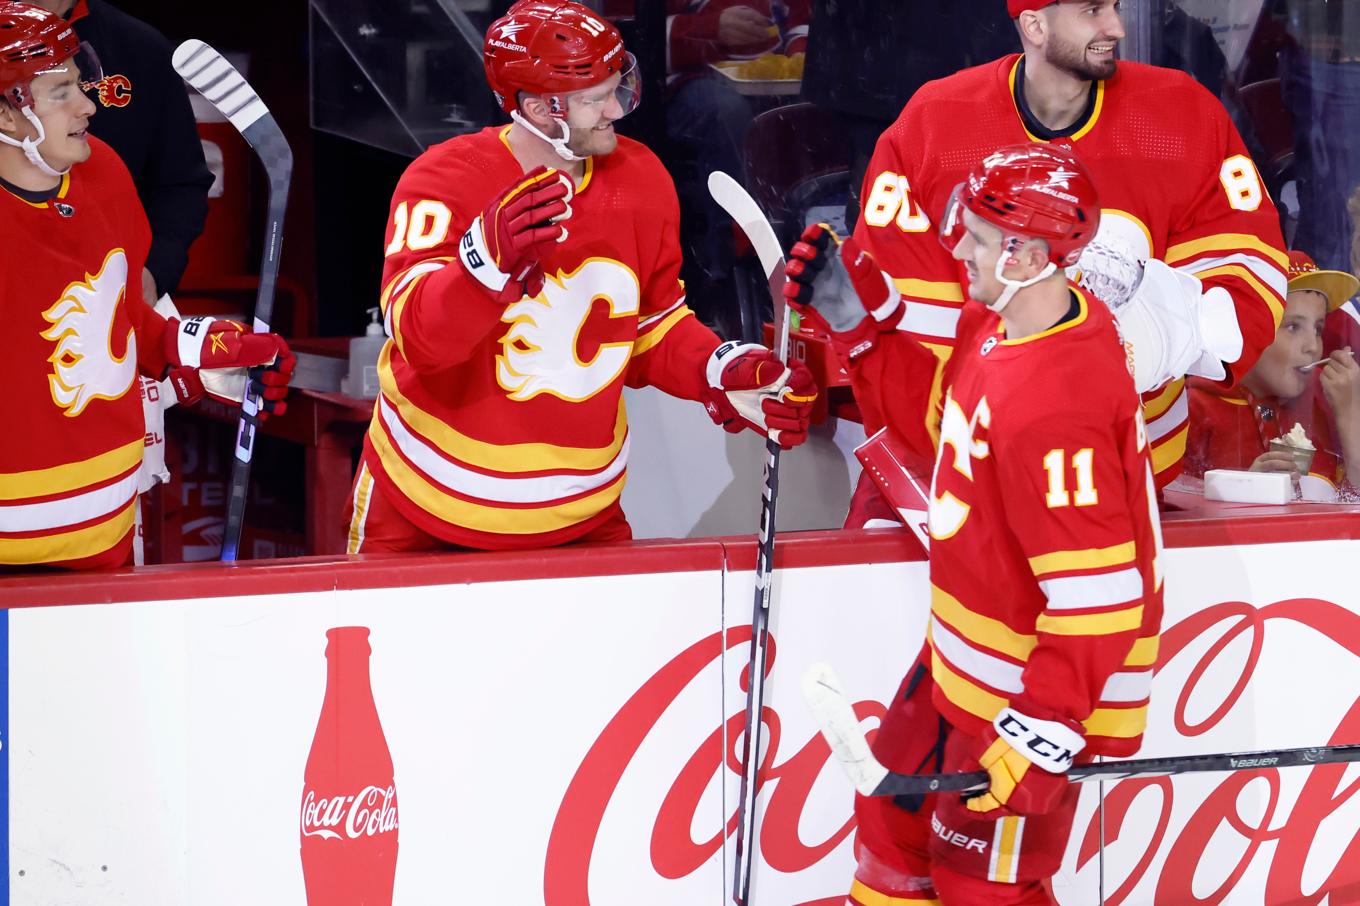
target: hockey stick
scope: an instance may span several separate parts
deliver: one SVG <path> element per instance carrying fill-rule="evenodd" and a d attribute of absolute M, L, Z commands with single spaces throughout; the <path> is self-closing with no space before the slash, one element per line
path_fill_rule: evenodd
<path fill-rule="evenodd" d="M 739 797 L 740 810 L 732 893 L 733 901 L 742 906 L 748 901 L 752 869 L 760 742 L 763 732 L 763 695 L 768 646 L 772 564 L 780 455 L 779 443 L 767 439 L 753 614 L 741 781 Z M 734 178 L 718 170 L 709 175 L 708 186 L 713 200 L 731 216 L 752 243 L 768 281 L 775 318 L 775 351 L 781 362 L 787 362 L 789 329 L 787 307 L 782 292 L 786 277 L 784 257 L 775 233 L 759 206 Z"/>
<path fill-rule="evenodd" d="M 822 733 L 856 789 L 864 796 L 921 795 L 938 792 L 983 790 L 989 786 L 989 776 L 985 771 L 927 775 L 910 775 L 890 771 L 873 756 L 859 720 L 830 666 L 819 662 L 809 668 L 803 679 L 804 696 Z M 1360 744 L 1125 760 L 1074 766 L 1067 771 L 1068 780 L 1075 783 L 1201 772 L 1223 772 L 1342 763 L 1360 761 Z"/>
<path fill-rule="evenodd" d="M 269 332 L 293 159 L 290 146 L 268 108 L 241 75 L 220 53 L 200 40 L 188 40 L 175 49 L 172 60 L 175 71 L 231 122 L 259 157 L 268 178 L 267 221 L 253 327 L 255 333 Z M 232 469 L 221 561 L 236 562 L 242 529 L 251 462 L 259 423 L 260 401 L 251 391 L 248 383 L 241 410 Z"/>

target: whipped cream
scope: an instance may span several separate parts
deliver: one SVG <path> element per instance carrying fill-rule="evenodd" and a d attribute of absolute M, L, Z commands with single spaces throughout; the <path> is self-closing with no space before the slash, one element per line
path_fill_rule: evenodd
<path fill-rule="evenodd" d="M 1279 439 L 1293 447 L 1304 450 L 1315 450 L 1315 447 L 1309 439 L 1301 423 L 1296 422 L 1292 429 L 1286 434 Z"/>

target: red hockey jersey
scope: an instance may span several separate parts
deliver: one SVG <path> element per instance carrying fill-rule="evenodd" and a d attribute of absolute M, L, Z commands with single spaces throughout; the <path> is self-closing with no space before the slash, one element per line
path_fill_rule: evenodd
<path fill-rule="evenodd" d="M 581 537 L 610 516 L 623 490 L 629 446 L 622 387 L 650 385 L 685 399 L 699 399 L 705 384 L 704 365 L 720 340 L 689 311 L 679 277 L 678 203 L 672 181 L 660 163 L 644 146 L 622 137 L 614 154 L 588 160 L 585 175 L 572 200 L 566 238 L 540 260 L 547 280 L 541 294 L 506 306 L 495 301 L 456 259 L 458 242 L 495 192 L 523 174 L 506 141 L 507 126 L 449 140 L 428 150 L 409 167 L 396 188 L 389 222 L 382 303 L 390 337 L 379 361 L 381 391 L 366 442 L 365 457 L 384 494 L 416 527 L 454 544 L 490 549 L 553 545 Z"/>
<path fill-rule="evenodd" d="M 1242 386 L 1230 390 L 1198 380 L 1192 380 L 1189 392 L 1190 428 L 1185 465 L 1186 474 L 1200 477 L 1209 469 L 1248 470 L 1255 459 L 1267 451 L 1269 442 L 1289 432 L 1296 423 L 1302 425 L 1315 449 L 1309 474 L 1321 479 L 1334 489 L 1348 485 L 1342 452 L 1334 439 L 1333 419 L 1316 378 L 1309 392 L 1286 406 L 1271 398 L 1257 398 Z"/>
<path fill-rule="evenodd" d="M 1183 72 L 1121 61 L 1113 78 L 1096 84 L 1094 104 L 1086 121 L 1055 142 L 1074 151 L 1092 173 L 1102 206 L 1101 238 L 1113 236 L 1142 257 L 1155 257 L 1201 278 L 1206 289 L 1220 285 L 1232 295 L 1244 339 L 1243 355 L 1228 367 L 1235 383 L 1272 340 L 1283 309 L 1287 259 L 1275 209 L 1237 133 L 1220 103 Z M 911 302 L 903 328 L 945 360 L 954 346 L 967 279 L 963 269 L 937 241 L 937 228 L 952 190 L 987 154 L 1004 145 L 1041 140 L 1026 129 L 1016 100 L 1015 83 L 1021 57 L 1012 55 L 923 86 L 880 139 L 864 180 L 862 215 L 855 234 Z M 1152 445 L 1152 459 L 1159 486 L 1169 482 L 1179 470 L 1186 443 L 1188 406 L 1183 380 L 1144 396 L 1144 412 Z M 866 428 L 877 429 L 875 413 L 865 412 Z"/>
<path fill-rule="evenodd" d="M 9 261 L 0 274 L 0 308 L 7 326 L 0 363 L 0 385 L 7 388 L 11 419 L 20 436 L 0 447 L 0 564 L 119 565 L 130 553 L 138 469 L 142 459 L 145 430 L 137 373 L 160 378 L 166 367 L 162 337 L 166 323 L 141 300 L 141 274 L 150 239 L 149 227 L 127 170 L 110 147 L 91 136 L 91 156 L 64 177 L 56 198 L 38 204 L 0 189 L 0 211 Z"/>
<path fill-rule="evenodd" d="M 1104 305 L 1074 288 L 1080 309 L 1078 316 L 1026 339 L 1006 340 L 1000 317 L 971 302 L 961 323 L 957 349 L 944 371 L 944 397 L 930 501 L 932 617 L 929 635 L 937 705 L 952 724 L 976 735 L 1007 704 L 1039 719 L 1066 719 L 1084 724 L 1090 754 L 1127 755 L 1137 750 L 1144 727 L 1161 621 L 1160 541 L 1148 437 L 1113 319 Z M 909 335 L 897 331 L 856 362 L 856 368 L 869 370 L 869 386 L 886 388 L 871 398 L 892 429 L 917 449 L 926 435 L 920 417 L 928 396 L 892 392 L 893 385 L 919 386 L 936 368 L 934 356 Z"/>

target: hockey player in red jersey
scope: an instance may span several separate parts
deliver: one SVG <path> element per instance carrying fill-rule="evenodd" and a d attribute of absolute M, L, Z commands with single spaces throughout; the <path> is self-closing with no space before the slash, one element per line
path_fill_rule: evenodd
<path fill-rule="evenodd" d="M 1082 279 L 1112 308 L 1133 348 L 1159 488 L 1178 475 L 1188 433 L 1187 373 L 1232 385 L 1241 379 L 1272 339 L 1283 309 L 1287 260 L 1276 211 L 1238 134 L 1219 101 L 1182 72 L 1115 59 L 1114 50 L 1124 34 L 1115 0 L 1008 0 L 1025 52 L 956 73 L 920 88 L 879 141 L 862 185 L 863 210 L 854 235 L 913 304 L 901 328 L 930 348 L 944 364 L 954 348 L 968 277 L 933 239 L 951 191 L 972 164 L 1001 143 L 1048 142 L 1071 150 L 1090 169 L 1104 207 L 1101 232 L 1077 264 Z M 868 514 L 864 498 L 876 496 L 862 477 L 853 514 Z M 860 400 L 867 432 L 881 427 L 882 416 Z"/>
<path fill-rule="evenodd" d="M 508 549 L 630 537 L 619 503 L 630 445 L 622 388 L 648 385 L 702 404 L 730 432 L 750 427 L 789 447 L 804 440 L 816 386 L 801 363 L 787 368 L 765 347 L 722 342 L 689 311 L 679 278 L 678 206 L 671 178 L 645 146 L 615 135 L 613 124 L 638 103 L 636 67 L 614 27 L 577 3 L 524 1 L 490 26 L 484 51 L 488 81 L 513 122 L 429 148 L 402 176 L 392 200 L 381 301 L 390 338 L 378 362 L 381 390 L 354 485 L 349 552 L 448 548 Z"/>
<path fill-rule="evenodd" d="M 141 275 L 151 233 L 130 176 L 115 152 L 85 131 L 95 106 L 83 92 L 99 80 L 97 59 L 62 19 L 31 5 L 0 1 L 0 219 L 8 260 L 0 275 L 0 308 L 7 323 L 0 372 L 16 437 L 0 447 L 0 568 L 41 564 L 78 568 L 122 566 L 131 554 L 135 499 L 145 431 L 137 374 L 160 380 L 173 368 L 176 392 L 189 401 L 206 392 L 235 404 L 243 397 L 248 367 L 274 364 L 260 379 L 267 407 L 281 410 L 293 359 L 281 337 L 250 333 L 236 322 L 207 318 L 164 320 L 141 300 Z"/>
<path fill-rule="evenodd" d="M 1103 219 L 1091 177 L 1072 151 L 1033 142 L 1001 148 L 974 168 L 947 201 L 938 236 L 966 274 L 970 300 L 961 306 L 957 346 L 942 375 L 943 403 L 929 504 L 931 615 L 926 647 L 891 703 L 874 743 L 875 754 L 890 769 L 911 774 L 986 769 L 991 788 L 970 798 L 946 793 L 920 800 L 857 797 L 858 866 L 848 902 L 857 906 L 919 902 L 985 906 L 1053 903 L 1048 881 L 1061 863 L 1078 793 L 1062 776 L 1068 767 L 1097 755 L 1127 756 L 1137 751 L 1143 733 L 1161 616 L 1160 543 L 1148 438 L 1121 338 L 1107 307 L 1064 275 Z M 873 396 L 867 397 L 915 456 L 927 455 L 933 440 L 923 424 L 937 357 L 901 325 L 921 303 L 900 293 L 867 251 L 819 226 L 810 227 L 790 255 L 788 294 L 792 303 L 829 333 Z"/>

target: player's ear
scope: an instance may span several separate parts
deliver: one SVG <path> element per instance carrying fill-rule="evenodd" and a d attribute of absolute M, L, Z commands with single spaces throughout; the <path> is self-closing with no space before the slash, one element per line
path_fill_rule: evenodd
<path fill-rule="evenodd" d="M 530 122 L 539 127 L 546 127 L 551 120 L 548 105 L 542 97 L 521 93 L 519 98 L 521 112 Z"/>
<path fill-rule="evenodd" d="M 1043 239 L 1036 239 L 1027 243 L 1021 254 L 1021 260 L 1026 270 L 1038 275 L 1047 265 L 1049 260 L 1049 246 Z"/>
<path fill-rule="evenodd" d="M 1042 10 L 1028 10 L 1021 13 L 1015 21 L 1017 30 L 1024 45 L 1043 46 L 1046 37 L 1048 22 L 1045 17 L 1047 9 Z"/>
<path fill-rule="evenodd" d="M 0 132 L 13 136 L 17 135 L 20 130 L 20 115 L 7 99 L 0 98 Z"/>

